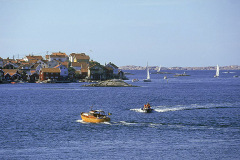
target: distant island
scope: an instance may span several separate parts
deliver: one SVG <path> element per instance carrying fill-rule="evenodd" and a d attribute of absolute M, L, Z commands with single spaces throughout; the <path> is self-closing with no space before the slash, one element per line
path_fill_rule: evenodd
<path fill-rule="evenodd" d="M 161 67 L 161 70 L 216 70 L 216 66 L 209 66 L 207 67 Z M 119 69 L 124 70 L 145 70 L 146 68 L 146 67 L 131 65 L 126 65 L 128 66 L 123 66 L 119 67 Z M 240 66 L 238 65 L 232 65 L 228 66 L 220 66 L 220 70 L 240 70 Z M 148 66 L 150 70 L 158 70 L 159 66 Z"/>

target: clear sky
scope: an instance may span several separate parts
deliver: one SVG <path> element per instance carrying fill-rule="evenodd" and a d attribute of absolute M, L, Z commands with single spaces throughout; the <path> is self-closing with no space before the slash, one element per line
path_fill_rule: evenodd
<path fill-rule="evenodd" d="M 221 66 L 230 65 L 240 65 L 240 0 L 0 0 L 0 57 L 5 58 L 15 56 L 15 58 L 31 54 L 44 56 L 48 53 L 60 51 L 69 54 L 73 52 L 80 53 L 84 52 L 90 56 L 90 58 L 103 64 L 106 62 L 114 62 L 117 66 L 132 65 L 146 66 L 147 62 L 151 66 L 160 65 L 168 67 L 180 66 L 184 67 L 189 66 L 214 66 L 218 64 Z"/>

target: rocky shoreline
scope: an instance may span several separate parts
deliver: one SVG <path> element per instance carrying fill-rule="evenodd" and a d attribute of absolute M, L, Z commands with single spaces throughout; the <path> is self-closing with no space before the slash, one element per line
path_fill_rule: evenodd
<path fill-rule="evenodd" d="M 110 80 L 102 81 L 100 82 L 87 85 L 83 85 L 83 87 L 137 87 L 139 86 L 135 86 L 127 83 L 122 80 L 118 79 L 114 79 Z"/>

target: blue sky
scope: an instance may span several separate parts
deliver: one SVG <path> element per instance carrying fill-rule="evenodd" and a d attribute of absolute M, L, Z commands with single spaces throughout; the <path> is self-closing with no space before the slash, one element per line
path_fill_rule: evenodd
<path fill-rule="evenodd" d="M 137 65 L 144 66 L 148 63 L 151 67 L 160 65 L 168 67 L 181 66 L 214 66 L 218 63 L 220 66 L 231 65 L 240 65 L 240 0 L 0 0 L 0 57 L 5 58 L 15 56 L 21 58 L 29 54 L 40 55 L 44 56 L 47 52 L 49 53 L 59 51 L 69 54 L 73 52 L 80 53 L 84 52 L 89 55 L 92 59 L 101 63 L 112 62 L 119 66 L 130 65 Z"/>

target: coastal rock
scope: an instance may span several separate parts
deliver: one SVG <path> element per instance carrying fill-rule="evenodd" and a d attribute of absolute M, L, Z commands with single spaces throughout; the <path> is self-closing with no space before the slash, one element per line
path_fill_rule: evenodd
<path fill-rule="evenodd" d="M 82 85 L 85 87 L 138 87 L 127 83 L 122 80 L 118 79 L 113 79 L 111 80 L 102 81 L 97 83 L 86 85 Z"/>

